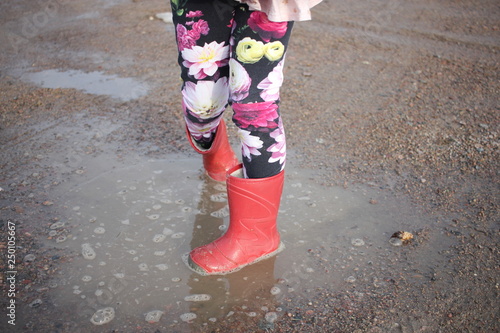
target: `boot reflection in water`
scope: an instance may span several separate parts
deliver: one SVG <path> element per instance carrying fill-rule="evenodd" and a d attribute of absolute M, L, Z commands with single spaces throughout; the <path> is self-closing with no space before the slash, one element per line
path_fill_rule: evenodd
<path fill-rule="evenodd" d="M 279 91 L 283 81 L 283 72 L 285 57 L 294 20 L 310 19 L 309 8 L 321 0 L 287 3 L 272 2 L 270 11 L 267 2 L 260 8 L 254 8 L 259 1 L 247 4 L 236 1 L 218 0 L 210 1 L 186 0 L 182 1 L 171 1 L 182 81 L 182 103 L 187 136 L 192 147 L 203 156 L 203 163 L 206 173 L 216 181 L 226 181 L 229 210 L 229 226 L 225 234 L 212 242 L 192 250 L 187 261 L 191 269 L 203 275 L 218 275 L 234 272 L 244 267 L 275 255 L 283 249 L 276 223 L 283 186 L 286 155 L 285 134 L 279 106 L 280 102 Z M 232 119 L 237 129 L 242 148 L 242 164 L 240 164 L 228 141 L 223 114 L 229 104 L 233 111 Z"/>

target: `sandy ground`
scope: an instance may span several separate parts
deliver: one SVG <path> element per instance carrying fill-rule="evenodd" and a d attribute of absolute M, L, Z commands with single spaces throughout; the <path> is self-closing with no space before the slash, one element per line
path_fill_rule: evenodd
<path fill-rule="evenodd" d="M 253 321 L 221 322 L 210 331 L 327 332 L 499 332 L 499 182 L 500 6 L 496 0 L 473 1 L 399 0 L 360 2 L 326 0 L 313 10 L 314 21 L 297 23 L 287 59 L 286 80 L 282 94 L 282 108 L 292 157 L 297 164 L 315 171 L 314 181 L 324 186 L 342 186 L 348 189 L 367 186 L 407 198 L 433 219 L 430 229 L 413 230 L 418 240 L 403 250 L 398 260 L 401 270 L 393 275 L 376 291 L 368 284 L 341 291 L 322 288 L 310 292 L 308 299 L 290 299 L 286 315 L 273 325 L 263 326 Z M 2 236 L 3 271 L 8 271 L 8 223 L 15 221 L 17 228 L 17 299 L 34 307 L 43 290 L 32 285 L 43 285 L 65 260 L 66 255 L 39 242 L 46 220 L 57 207 L 50 195 L 53 188 L 63 185 L 75 171 L 72 152 L 77 151 L 92 159 L 107 155 L 118 161 L 133 153 L 157 158 L 172 153 L 193 154 L 185 141 L 179 105 L 179 84 L 172 26 L 154 17 L 169 9 L 165 1 L 22 1 L 0 3 L 1 44 L 0 97 L 0 140 L 1 144 L 0 201 Z M 73 70 L 132 78 L 145 85 L 120 99 L 112 96 L 90 94 L 78 89 L 48 88 L 28 82 L 26 74 L 50 70 Z M 426 268 L 425 261 L 438 248 L 433 244 L 438 234 L 451 240 L 440 253 L 448 259 L 438 267 Z M 68 332 L 64 325 L 44 321 L 33 317 L 39 332 Z M 81 128 L 74 138 L 53 134 L 49 129 Z M 321 254 L 329 245 L 309 249 L 322 265 L 328 266 Z M 25 255 L 34 252 L 41 260 L 34 266 Z M 8 274 L 2 276 L 5 295 L 9 292 Z M 53 163 L 54 156 L 65 159 L 61 164 Z M 34 331 L 29 325 L 19 330 Z M 8 305 L 6 296 L 2 308 Z"/>

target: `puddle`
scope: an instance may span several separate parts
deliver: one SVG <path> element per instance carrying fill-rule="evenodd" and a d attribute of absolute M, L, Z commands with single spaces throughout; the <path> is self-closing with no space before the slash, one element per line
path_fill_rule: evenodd
<path fill-rule="evenodd" d="M 100 72 L 86 72 L 75 70 L 61 71 L 52 69 L 33 73 L 26 73 L 22 75 L 21 80 L 28 81 L 46 88 L 50 88 L 57 89 L 57 88 L 76 89 L 81 90 L 87 93 L 98 95 L 106 95 L 124 101 L 130 101 L 141 97 L 147 95 L 149 89 L 147 85 L 132 78 L 122 78 L 115 75 L 107 75 Z"/>
<path fill-rule="evenodd" d="M 59 275 L 51 283 L 50 297 L 57 308 L 78 315 L 71 316 L 82 333 L 96 329 L 92 321 L 106 320 L 101 310 L 100 319 L 92 316 L 101 309 L 114 318 L 105 326 L 107 330 L 124 331 L 132 317 L 139 318 L 146 326 L 163 331 L 192 331 L 222 321 L 231 316 L 255 317 L 265 323 L 271 324 L 285 314 L 291 297 L 307 297 L 311 290 L 322 286 L 335 289 L 358 283 L 376 283 L 383 280 L 385 272 L 385 259 L 399 250 L 388 243 L 389 238 L 394 231 L 407 228 L 414 229 L 423 223 L 423 218 L 397 199 L 384 197 L 371 189 L 356 192 L 339 188 L 327 188 L 311 183 L 309 172 L 288 166 L 279 220 L 279 227 L 286 249 L 275 257 L 247 267 L 238 272 L 224 276 L 201 276 L 187 269 L 181 257 L 195 247 L 217 238 L 227 228 L 228 216 L 225 184 L 200 178 L 200 159 L 175 156 L 166 160 L 150 160 L 134 166 L 113 169 L 84 183 L 75 183 L 69 192 L 61 194 L 67 210 L 63 218 L 51 227 L 49 245 L 68 249 L 79 254 L 62 268 Z"/>

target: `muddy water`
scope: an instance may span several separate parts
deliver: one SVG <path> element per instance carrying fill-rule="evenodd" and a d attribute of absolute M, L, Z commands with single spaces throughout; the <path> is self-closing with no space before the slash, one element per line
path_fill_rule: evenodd
<path fill-rule="evenodd" d="M 98 95 L 106 95 L 124 101 L 129 101 L 147 95 L 149 89 L 147 85 L 132 78 L 125 78 L 114 75 L 109 75 L 99 72 L 85 72 L 77 70 L 73 70 L 63 71 L 50 69 L 45 71 L 24 73 L 20 78 L 24 81 L 31 82 L 43 87 L 56 89 L 60 88 L 67 89 L 76 89 L 81 90 L 87 93 Z"/>
<path fill-rule="evenodd" d="M 429 222 L 401 199 L 384 196 L 373 189 L 350 190 L 320 186 L 311 181 L 311 172 L 288 165 L 278 226 L 287 249 L 275 257 L 245 268 L 238 272 L 224 276 L 201 276 L 188 269 L 181 258 L 193 248 L 211 241 L 221 235 L 228 226 L 228 211 L 225 185 L 200 176 L 200 159 L 174 155 L 164 160 L 144 160 L 130 166 L 115 168 L 85 182 L 70 181 L 64 193 L 59 193 L 66 207 L 63 218 L 51 227 L 50 245 L 67 249 L 78 255 L 65 265 L 51 283 L 51 297 L 56 307 L 78 313 L 74 320 L 81 331 L 93 331 L 94 325 L 103 323 L 107 329 L 126 330 L 127 320 L 141 318 L 144 324 L 162 329 L 173 328 L 184 331 L 195 331 L 202 326 L 213 325 L 229 316 L 257 317 L 265 328 L 285 314 L 290 297 L 307 298 L 309 291 L 321 286 L 337 289 L 359 283 L 382 284 L 386 273 L 385 260 L 401 249 L 389 244 L 388 240 L 394 231 L 407 229 L 412 230 Z"/>

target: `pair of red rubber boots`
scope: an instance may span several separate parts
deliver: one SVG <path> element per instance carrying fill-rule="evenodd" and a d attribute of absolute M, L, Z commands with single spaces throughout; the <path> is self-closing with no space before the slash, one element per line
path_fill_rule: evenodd
<path fill-rule="evenodd" d="M 270 257 L 281 251 L 284 247 L 280 240 L 280 236 L 277 227 L 277 218 L 284 181 L 284 172 L 268 178 L 251 179 L 243 178 L 242 166 L 239 162 L 228 141 L 225 122 L 221 120 L 210 149 L 203 149 L 196 144 L 189 133 L 187 132 L 190 144 L 198 153 L 202 154 L 204 167 L 208 175 L 213 179 L 219 181 L 226 181 L 230 219 L 228 228 L 225 234 L 211 243 L 194 249 L 189 253 L 188 264 L 193 270 L 203 275 L 214 275 L 231 273 L 251 264 Z"/>

